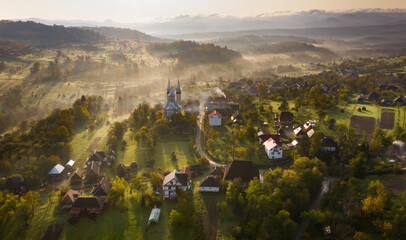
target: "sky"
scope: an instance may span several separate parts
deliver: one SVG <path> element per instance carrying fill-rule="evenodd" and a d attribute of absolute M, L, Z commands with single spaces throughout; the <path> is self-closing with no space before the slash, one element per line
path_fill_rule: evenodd
<path fill-rule="evenodd" d="M 295 12 L 306 11 L 314 9 L 333 11 L 343 11 L 353 9 L 378 8 L 387 9 L 401 8 L 406 9 L 406 0 L 198 0 L 85 0 L 0 0 L 0 19 L 15 19 L 38 18 L 50 20 L 60 19 L 71 20 L 88 20 L 97 21 L 112 20 L 118 22 L 141 22 L 158 21 L 181 15 L 197 15 L 201 14 L 206 15 L 217 14 L 227 16 L 245 17 L 249 16 L 251 17 L 263 14 L 270 14 L 280 12 Z"/>

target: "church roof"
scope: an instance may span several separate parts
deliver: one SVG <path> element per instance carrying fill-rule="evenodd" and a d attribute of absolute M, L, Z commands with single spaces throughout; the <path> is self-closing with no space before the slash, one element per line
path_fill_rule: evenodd
<path fill-rule="evenodd" d="M 177 103 L 173 102 L 167 102 L 165 106 L 165 109 L 168 109 L 166 110 L 171 109 L 179 109 L 180 107 Z"/>
<path fill-rule="evenodd" d="M 173 97 L 175 97 L 175 94 L 172 88 L 171 88 L 169 93 L 168 96 Z"/>
<path fill-rule="evenodd" d="M 181 91 L 180 82 L 178 78 L 178 81 L 176 91 Z"/>
<path fill-rule="evenodd" d="M 170 85 L 170 79 L 168 79 L 168 82 L 167 91 L 170 91 L 172 89 Z"/>

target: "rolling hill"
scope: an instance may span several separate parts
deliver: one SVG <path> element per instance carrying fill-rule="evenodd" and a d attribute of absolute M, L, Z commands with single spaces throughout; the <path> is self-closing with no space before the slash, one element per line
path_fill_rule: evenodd
<path fill-rule="evenodd" d="M 139 31 L 126 28 L 104 27 L 82 27 L 83 29 L 90 30 L 94 31 L 105 37 L 112 38 L 130 40 L 141 42 L 155 43 L 156 42 L 168 42 L 169 40 L 159 38 L 155 37 L 152 36 Z"/>

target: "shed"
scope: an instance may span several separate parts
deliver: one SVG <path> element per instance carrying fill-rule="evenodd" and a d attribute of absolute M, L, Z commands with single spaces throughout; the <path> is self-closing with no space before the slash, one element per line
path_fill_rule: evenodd
<path fill-rule="evenodd" d="M 66 163 L 65 167 L 73 167 L 73 166 L 75 162 L 76 161 L 70 160 Z"/>
<path fill-rule="evenodd" d="M 151 212 L 148 223 L 149 226 L 152 223 L 158 223 L 159 218 L 160 214 L 160 208 L 154 207 Z"/>
<path fill-rule="evenodd" d="M 66 167 L 64 167 L 60 164 L 55 165 L 53 168 L 52 168 L 48 174 L 51 175 L 60 175 L 65 168 Z"/>

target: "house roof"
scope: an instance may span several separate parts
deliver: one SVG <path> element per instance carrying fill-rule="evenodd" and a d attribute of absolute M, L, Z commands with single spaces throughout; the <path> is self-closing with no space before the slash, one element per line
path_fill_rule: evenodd
<path fill-rule="evenodd" d="M 62 173 L 62 171 L 66 168 L 60 164 L 58 164 L 56 165 L 50 170 L 48 174 L 53 175 L 58 175 Z"/>
<path fill-rule="evenodd" d="M 303 128 L 299 127 L 295 129 L 294 128 L 294 133 L 297 137 L 299 135 L 303 135 L 306 133 L 301 129 Z"/>
<path fill-rule="evenodd" d="M 5 183 L 5 188 L 9 190 L 17 189 L 24 185 L 24 178 L 21 176 L 14 176 L 16 177 L 11 177 L 6 180 Z"/>
<path fill-rule="evenodd" d="M 368 100 L 374 100 L 380 97 L 379 96 L 376 92 L 371 92 L 367 94 L 366 97 Z"/>
<path fill-rule="evenodd" d="M 180 173 L 183 173 L 188 175 L 188 180 L 191 180 L 192 176 L 192 172 L 190 168 L 186 167 L 183 167 L 180 171 Z"/>
<path fill-rule="evenodd" d="M 271 138 L 267 140 L 264 144 L 265 148 L 269 150 L 274 148 L 281 145 L 277 145 L 279 144 L 277 143 Z"/>
<path fill-rule="evenodd" d="M 73 204 L 75 200 L 78 196 L 78 191 L 72 190 L 70 189 L 64 196 L 61 200 L 60 203 L 61 205 L 72 204 Z"/>
<path fill-rule="evenodd" d="M 104 161 L 104 159 L 107 159 L 107 156 L 105 152 L 101 151 L 96 151 L 90 155 L 87 161 Z"/>
<path fill-rule="evenodd" d="M 115 172 L 116 170 L 116 175 L 120 177 L 126 177 L 130 175 L 129 168 L 130 167 L 126 167 L 123 163 L 118 163 L 120 164 L 116 167 Z"/>
<path fill-rule="evenodd" d="M 289 112 L 281 112 L 280 116 L 279 117 L 279 121 L 282 122 L 289 122 L 293 121 L 293 113 Z"/>
<path fill-rule="evenodd" d="M 83 177 L 83 170 L 79 168 L 76 168 L 76 170 L 74 172 L 71 176 L 71 178 L 78 178 L 82 179 Z"/>
<path fill-rule="evenodd" d="M 313 136 L 315 131 L 313 130 L 315 129 L 311 129 L 307 132 L 307 136 L 310 138 Z"/>
<path fill-rule="evenodd" d="M 111 184 L 107 179 L 103 177 L 99 184 L 95 185 L 92 190 L 90 194 L 94 196 L 107 196 L 111 188 Z"/>
<path fill-rule="evenodd" d="M 263 143 L 267 141 L 267 140 L 271 138 L 271 135 L 269 134 L 263 134 L 265 135 L 261 135 L 258 137 L 261 141 L 261 143 Z"/>
<path fill-rule="evenodd" d="M 254 178 L 259 176 L 258 170 L 255 168 L 254 164 L 250 161 L 232 161 L 231 163 L 227 165 L 224 175 L 223 179 L 226 180 L 232 180 L 236 178 L 241 178 L 243 182 L 248 182 Z"/>
<path fill-rule="evenodd" d="M 75 161 L 71 160 L 69 160 L 66 164 L 65 166 L 69 166 L 72 167 L 74 165 Z"/>
<path fill-rule="evenodd" d="M 72 208 L 102 208 L 104 203 L 104 200 L 97 197 L 91 196 L 93 197 L 77 197 L 72 206 Z"/>
<path fill-rule="evenodd" d="M 202 187 L 219 187 L 220 185 L 220 180 L 217 178 L 210 176 L 202 180 L 199 186 Z"/>
<path fill-rule="evenodd" d="M 223 170 L 225 170 L 221 167 L 216 166 L 210 173 L 210 175 L 215 175 L 222 176 L 223 174 Z"/>
<path fill-rule="evenodd" d="M 100 166 L 94 161 L 92 161 L 90 165 L 90 167 L 88 167 L 87 174 L 94 173 L 92 174 L 100 175 Z"/>
<path fill-rule="evenodd" d="M 209 114 L 208 117 L 210 118 L 214 116 L 215 115 L 216 115 L 221 118 L 222 118 L 222 115 L 218 112 L 215 110 Z"/>
<path fill-rule="evenodd" d="M 175 180 L 180 183 L 184 186 L 187 186 L 188 178 L 188 174 L 186 173 L 181 173 L 177 170 L 176 169 L 172 171 L 172 172 L 165 176 L 163 183 L 163 185 L 165 185 L 173 179 L 177 179 Z"/>

